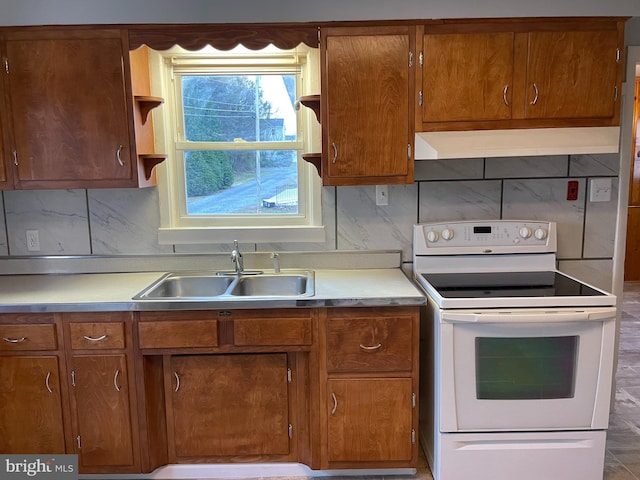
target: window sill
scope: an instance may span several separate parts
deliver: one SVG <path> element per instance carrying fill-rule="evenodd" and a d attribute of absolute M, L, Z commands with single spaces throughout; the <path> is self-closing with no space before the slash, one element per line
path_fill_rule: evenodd
<path fill-rule="evenodd" d="M 324 226 L 286 226 L 284 227 L 233 227 L 181 228 L 159 228 L 158 233 L 158 240 L 160 244 L 227 244 L 237 240 L 244 243 L 279 243 L 302 242 L 323 242 L 326 236 Z"/>

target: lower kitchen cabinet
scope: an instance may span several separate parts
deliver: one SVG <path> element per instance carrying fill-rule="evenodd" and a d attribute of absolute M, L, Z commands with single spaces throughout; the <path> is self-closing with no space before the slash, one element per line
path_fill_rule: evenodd
<path fill-rule="evenodd" d="M 74 355 L 70 366 L 73 375 L 72 392 L 75 406 L 74 410 L 77 423 L 77 445 L 79 456 L 79 467 L 86 469 L 104 466 L 126 466 L 134 464 L 126 359 L 123 353 L 113 355 Z"/>
<path fill-rule="evenodd" d="M 70 347 L 67 351 L 67 360 L 70 373 L 70 399 L 74 450 L 79 456 L 79 473 L 118 473 L 139 472 L 138 437 L 137 418 L 135 414 L 135 390 L 132 376 L 133 368 L 131 332 L 131 313 L 113 313 L 63 314 L 63 320 L 66 339 Z"/>
<path fill-rule="evenodd" d="M 169 357 L 165 370 L 165 385 L 169 419 L 169 443 L 177 460 L 189 457 L 258 456 L 287 455 L 290 451 L 290 435 L 287 355 L 283 353 L 259 354 L 193 355 L 176 355 Z"/>
<path fill-rule="evenodd" d="M 147 434 L 143 439 L 143 471 L 147 472 L 168 463 L 298 462 L 310 465 L 312 461 L 310 371 L 317 356 L 317 310 L 305 308 L 280 309 L 212 310 L 140 312 L 136 330 L 139 352 L 138 367 L 144 386 L 138 399 L 144 410 L 141 430 Z"/>
<path fill-rule="evenodd" d="M 327 383 L 327 390 L 330 396 L 328 418 L 328 462 L 378 462 L 382 460 L 392 462 L 411 462 L 413 453 L 414 434 L 412 428 L 413 411 L 412 400 L 413 387 L 411 378 L 361 378 L 357 379 L 330 379 Z"/>
<path fill-rule="evenodd" d="M 65 415 L 63 406 L 66 400 L 65 383 L 61 381 L 64 374 L 64 360 L 60 338 L 60 327 L 53 314 L 7 314 L 0 316 L 0 454 L 62 454 L 66 452 L 65 443 Z"/>
<path fill-rule="evenodd" d="M 417 435 L 418 413 L 417 408 L 418 374 L 419 312 L 418 307 L 385 307 L 381 308 L 343 308 L 327 309 L 322 328 L 325 368 L 321 376 L 326 426 L 320 428 L 326 443 L 326 453 L 323 457 L 322 468 L 369 468 L 373 466 L 383 468 L 414 468 L 418 457 Z"/>
<path fill-rule="evenodd" d="M 13 357 L 0 357 L 0 454 L 65 454 L 65 441 L 58 359 L 56 356 L 17 356 Z"/>

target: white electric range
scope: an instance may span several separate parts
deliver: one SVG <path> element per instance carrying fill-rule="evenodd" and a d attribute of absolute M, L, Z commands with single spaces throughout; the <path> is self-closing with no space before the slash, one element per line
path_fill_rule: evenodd
<path fill-rule="evenodd" d="M 553 480 L 602 480 L 614 357 L 616 296 L 556 270 L 557 231 L 555 223 L 539 221 L 491 220 L 442 222 L 414 225 L 414 278 L 427 294 L 428 301 L 421 320 L 421 441 L 436 480 Z"/>

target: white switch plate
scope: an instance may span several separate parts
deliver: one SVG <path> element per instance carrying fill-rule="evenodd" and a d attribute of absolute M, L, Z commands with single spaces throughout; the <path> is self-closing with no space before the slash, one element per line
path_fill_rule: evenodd
<path fill-rule="evenodd" d="M 388 194 L 388 186 L 386 185 L 376 185 L 376 205 L 379 206 L 389 205 Z"/>
<path fill-rule="evenodd" d="M 612 182 L 612 178 L 593 178 L 590 182 L 590 194 L 589 198 L 590 202 L 607 202 L 611 201 Z"/>
<path fill-rule="evenodd" d="M 26 235 L 27 251 L 40 251 L 39 233 L 38 230 L 26 230 Z"/>

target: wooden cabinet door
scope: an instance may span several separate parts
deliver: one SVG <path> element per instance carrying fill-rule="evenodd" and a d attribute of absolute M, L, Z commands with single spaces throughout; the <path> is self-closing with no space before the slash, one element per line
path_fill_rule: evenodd
<path fill-rule="evenodd" d="M 134 173 L 131 161 L 129 124 L 125 91 L 125 77 L 122 39 L 119 30 L 24 33 L 20 32 L 8 34 L 6 44 L 9 72 L 6 76 L 6 85 L 10 108 L 10 116 L 17 167 L 17 184 L 23 188 L 66 188 L 98 186 L 127 186 Z"/>
<path fill-rule="evenodd" d="M 514 32 L 494 32 L 492 33 L 446 34 L 426 34 L 423 39 L 423 53 L 424 57 L 422 83 L 423 98 L 422 113 L 422 122 L 442 122 L 499 120 L 510 119 L 513 87 L 514 45 Z"/>
<path fill-rule="evenodd" d="M 270 354 L 200 355 L 172 356 L 165 377 L 171 404 L 169 408 L 170 427 L 174 430 L 175 457 L 191 457 L 289 454 L 287 366 L 286 353 Z"/>
<path fill-rule="evenodd" d="M 327 381 L 328 405 L 328 462 L 411 461 L 413 449 L 412 430 L 412 380 L 408 378 L 381 378 L 337 379 L 333 378 Z"/>
<path fill-rule="evenodd" d="M 329 28 L 322 30 L 321 48 L 322 62 L 322 91 L 323 159 L 322 169 L 323 185 L 406 183 L 413 183 L 413 165 L 412 161 L 413 129 L 410 120 L 413 86 L 409 56 L 416 36 L 406 27 L 366 28 Z"/>
<path fill-rule="evenodd" d="M 613 118 L 616 112 L 616 106 L 620 92 L 616 96 L 618 32 L 613 30 L 596 31 L 529 32 L 525 116 L 531 119 L 560 118 Z"/>
<path fill-rule="evenodd" d="M 4 454 L 65 454 L 64 429 L 58 363 L 58 358 L 54 356 L 18 356 L 14 357 L 0 357 L 0 451 Z"/>
<path fill-rule="evenodd" d="M 134 463 L 129 396 L 126 356 L 122 354 L 110 355 L 74 355 L 71 360 L 72 374 L 72 391 L 77 427 L 77 444 L 79 456 L 79 468 L 87 468 L 101 466 L 128 466 Z"/>

